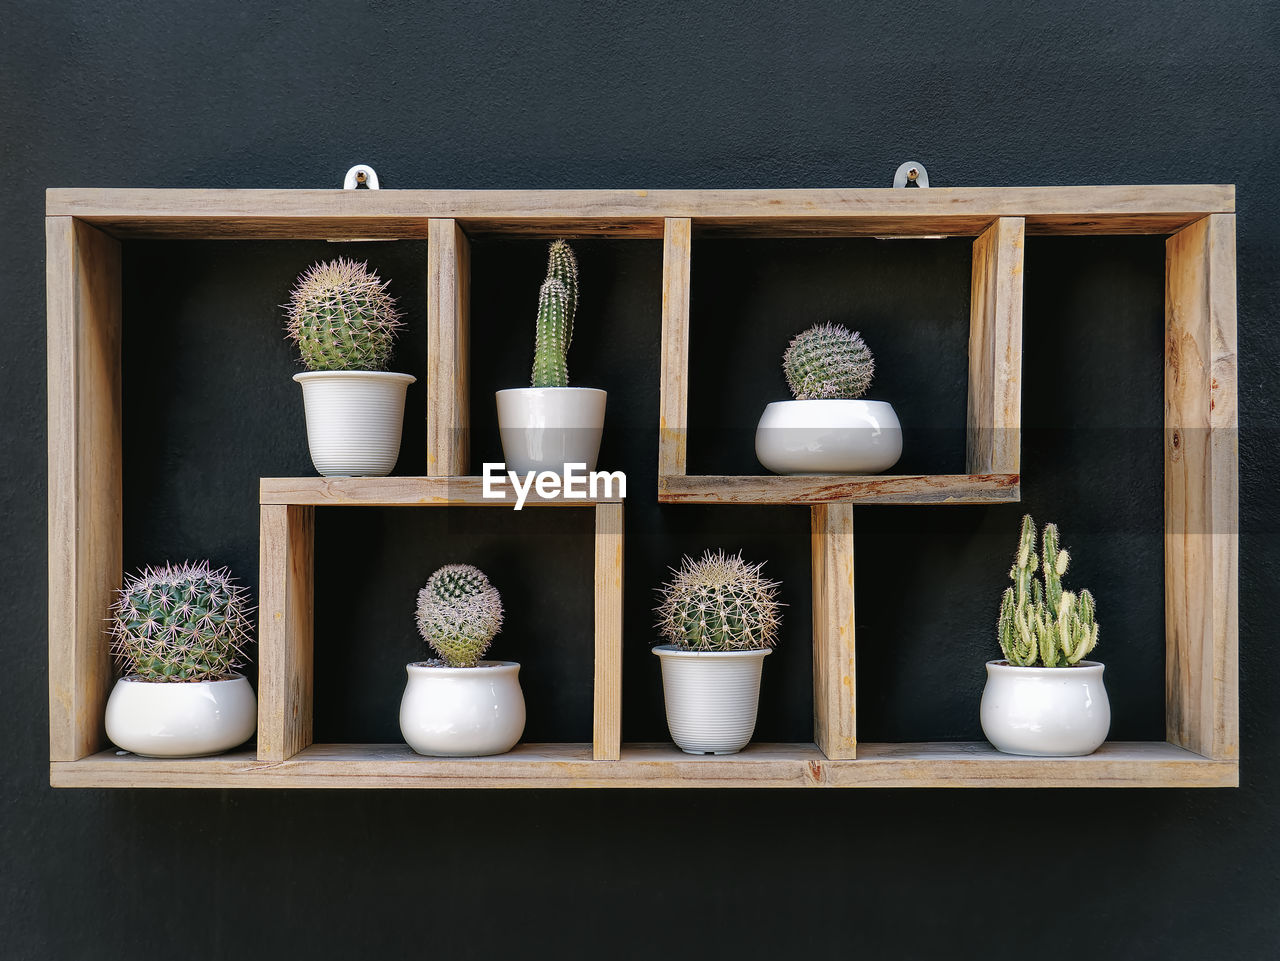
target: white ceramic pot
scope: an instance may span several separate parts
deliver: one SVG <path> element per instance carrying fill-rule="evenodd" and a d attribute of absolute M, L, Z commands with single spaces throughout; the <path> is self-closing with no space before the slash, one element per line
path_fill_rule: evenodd
<path fill-rule="evenodd" d="M 523 733 L 526 717 L 525 704 L 518 678 L 519 663 L 506 661 L 483 661 L 473 668 L 454 668 L 418 662 L 406 665 L 408 679 L 400 707 L 400 726 L 405 741 L 417 753 L 430 756 L 467 757 L 502 754 L 514 747 Z"/>
<path fill-rule="evenodd" d="M 673 742 L 689 754 L 730 754 L 738 752 L 750 741 L 756 722 L 763 658 L 770 653 L 769 649 L 723 652 L 684 651 L 671 645 L 658 645 L 652 652 L 660 658 L 668 726 Z"/>
<path fill-rule="evenodd" d="M 566 463 L 585 463 L 587 472 L 595 469 L 603 429 L 607 392 L 599 389 L 571 387 L 505 389 L 496 392 L 497 412 L 506 468 L 523 474 L 529 471 L 550 471 L 562 475 Z"/>
<path fill-rule="evenodd" d="M 120 748 L 138 755 L 154 757 L 196 757 L 222 753 L 244 743 L 256 731 L 257 707 L 254 691 L 245 677 L 238 675 L 224 680 L 185 682 L 146 681 L 136 677 L 124 677 L 116 683 L 108 700 L 105 717 L 106 732 L 109 739 Z"/>
<path fill-rule="evenodd" d="M 391 472 L 397 461 L 400 447 L 406 390 L 417 378 L 407 374 L 371 371 L 319 371 L 295 374 L 293 379 L 302 385 L 310 454 L 316 470 L 323 476 L 385 476 Z"/>
<path fill-rule="evenodd" d="M 756 457 L 765 468 L 778 474 L 870 474 L 885 471 L 897 462 L 902 452 L 901 427 L 893 407 L 884 401 L 815 399 L 773 402 L 768 404 L 758 423 L 755 439 Z"/>
<path fill-rule="evenodd" d="M 1111 720 L 1110 706 L 1103 680 L 1104 664 L 1084 660 L 1072 667 L 1056 668 L 1010 666 L 1006 661 L 990 661 L 986 665 L 988 675 L 981 702 L 981 722 L 984 733 L 994 747 L 1003 753 L 1050 757 L 1084 756 L 1092 753 L 1106 740 Z"/>

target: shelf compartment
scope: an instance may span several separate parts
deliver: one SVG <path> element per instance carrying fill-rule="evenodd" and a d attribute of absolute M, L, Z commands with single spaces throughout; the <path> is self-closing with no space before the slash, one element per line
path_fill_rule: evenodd
<path fill-rule="evenodd" d="M 763 505 L 812 504 L 844 502 L 881 505 L 989 504 L 1018 502 L 1020 498 L 1020 475 L 1009 474 L 913 475 L 809 475 L 803 476 L 667 475 L 659 479 L 658 500 L 664 503 Z"/>
<path fill-rule="evenodd" d="M 623 744 L 618 761 L 595 761 L 589 744 L 522 744 L 506 755 L 482 758 L 442 759 L 418 757 L 406 745 L 312 745 L 285 762 L 257 761 L 252 751 L 243 750 L 219 757 L 182 760 L 151 759 L 105 751 L 78 761 L 52 763 L 50 780 L 54 787 L 193 788 L 726 788 L 1079 787 L 1229 787 L 1238 785 L 1238 762 L 1210 759 L 1164 742 L 1111 742 L 1091 756 L 1075 758 L 1034 758 L 1000 754 L 985 743 L 941 742 L 863 744 L 859 760 L 828 761 L 814 744 L 751 744 L 740 755 L 691 757 L 669 744 Z"/>

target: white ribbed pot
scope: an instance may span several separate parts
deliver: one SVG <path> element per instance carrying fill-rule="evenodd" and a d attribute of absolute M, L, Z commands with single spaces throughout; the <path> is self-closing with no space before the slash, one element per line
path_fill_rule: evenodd
<path fill-rule="evenodd" d="M 721 652 L 685 651 L 671 645 L 659 645 L 651 650 L 660 658 L 668 726 L 672 739 L 681 750 L 691 754 L 731 754 L 740 751 L 751 740 L 756 720 L 763 658 L 770 653 L 769 649 Z"/>
<path fill-rule="evenodd" d="M 584 464 L 587 472 L 595 469 L 602 435 L 607 395 L 606 391 L 594 388 L 566 387 L 531 388 L 503 389 L 495 393 L 501 440 L 507 469 L 523 473 L 530 471 L 549 471 L 563 475 L 565 463 Z"/>
<path fill-rule="evenodd" d="M 105 724 L 108 738 L 123 750 L 148 757 L 195 757 L 219 754 L 244 743 L 256 731 L 257 707 L 254 691 L 245 676 L 237 676 L 215 681 L 149 681 L 133 676 L 122 678 L 116 683 L 107 702 Z"/>
<path fill-rule="evenodd" d="M 406 391 L 416 378 L 408 374 L 372 371 L 316 371 L 296 374 L 293 379 L 302 385 L 310 454 L 316 470 L 323 476 L 385 476 L 392 471 L 399 456 Z"/>
<path fill-rule="evenodd" d="M 902 453 L 902 432 L 896 413 L 888 402 L 863 400 L 812 399 L 774 402 L 767 405 L 758 423 L 755 439 L 756 457 L 765 468 L 778 474 L 872 474 L 887 470 L 897 462 Z"/>
<path fill-rule="evenodd" d="M 430 756 L 464 757 L 504 754 L 517 744 L 524 730 L 526 711 L 518 676 L 520 664 L 508 661 L 482 661 L 474 668 L 455 668 L 420 662 L 406 665 L 408 677 L 400 708 L 400 727 L 406 743 L 419 754 Z"/>
<path fill-rule="evenodd" d="M 1084 756 L 1093 753 L 1105 740 L 1109 731 L 1111 716 L 1109 701 L 1103 680 L 1104 664 L 1085 660 L 1072 667 L 1053 668 L 1012 666 L 998 659 L 985 664 L 988 675 L 981 702 L 981 723 L 985 736 L 998 751 L 1011 754 L 1050 757 Z"/>

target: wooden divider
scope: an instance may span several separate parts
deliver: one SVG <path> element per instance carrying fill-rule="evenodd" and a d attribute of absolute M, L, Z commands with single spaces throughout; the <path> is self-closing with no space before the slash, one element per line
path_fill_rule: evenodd
<path fill-rule="evenodd" d="M 1019 474 L 1020 454 L 1024 219 L 1007 216 L 996 221 L 973 241 L 967 431 L 967 469 L 969 474 Z"/>
<path fill-rule="evenodd" d="M 314 508 L 309 506 L 264 505 L 260 506 L 260 551 L 257 758 L 266 761 L 284 761 L 313 743 L 313 620 Z"/>
<path fill-rule="evenodd" d="M 828 759 L 853 759 L 856 755 L 856 679 L 854 601 L 853 507 L 850 503 L 819 504 L 811 507 L 811 541 L 814 701 L 814 741 Z"/>
<path fill-rule="evenodd" d="M 660 422 L 658 464 L 659 477 L 686 474 L 687 399 L 691 255 L 691 221 L 687 218 L 673 218 L 665 220 L 664 233 L 661 360 L 660 367 Z"/>
<path fill-rule="evenodd" d="M 469 326 L 470 246 L 466 235 L 454 219 L 431 219 L 428 233 L 428 291 L 427 314 L 428 329 L 427 400 L 427 472 L 429 476 L 462 476 L 469 472 Z"/>
<path fill-rule="evenodd" d="M 621 748 L 622 686 L 622 628 L 624 585 L 624 540 L 623 503 L 599 503 L 595 509 L 594 627 L 595 643 L 593 735 L 593 758 L 597 760 L 619 760 Z"/>

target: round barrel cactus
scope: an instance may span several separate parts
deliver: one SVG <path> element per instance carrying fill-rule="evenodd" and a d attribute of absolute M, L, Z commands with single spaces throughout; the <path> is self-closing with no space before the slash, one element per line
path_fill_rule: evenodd
<path fill-rule="evenodd" d="M 127 578 L 111 610 L 112 651 L 127 673 L 145 680 L 188 682 L 226 679 L 243 665 L 243 648 L 251 638 L 253 608 L 247 604 L 245 587 L 236 585 L 227 568 L 214 570 L 207 561 L 146 569 Z"/>
<path fill-rule="evenodd" d="M 660 588 L 657 627 L 670 643 L 684 650 L 703 651 L 729 651 L 768 648 L 775 644 L 781 620 L 777 598 L 778 583 L 760 576 L 763 564 L 749 564 L 740 556 L 708 551 L 699 560 L 683 557 L 681 567 L 673 571 L 673 578 Z"/>
<path fill-rule="evenodd" d="M 395 299 L 387 292 L 387 284 L 364 264 L 343 257 L 331 261 L 314 264 L 298 278 L 285 308 L 287 312 L 286 333 L 298 349 L 303 363 L 311 371 L 383 370 L 389 359 L 397 332 L 402 326 Z"/>
<path fill-rule="evenodd" d="M 790 343 L 783 356 L 783 368 L 790 389 L 797 400 L 816 399 L 857 399 L 869 389 L 874 373 L 874 360 L 860 334 L 833 323 L 817 324 L 798 334 Z"/>
<path fill-rule="evenodd" d="M 420 633 L 445 665 L 458 668 L 473 667 L 480 662 L 503 623 L 503 610 L 500 595 L 484 573 L 471 565 L 451 564 L 440 568 L 432 574 L 418 596 L 416 618 Z"/>

